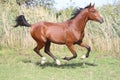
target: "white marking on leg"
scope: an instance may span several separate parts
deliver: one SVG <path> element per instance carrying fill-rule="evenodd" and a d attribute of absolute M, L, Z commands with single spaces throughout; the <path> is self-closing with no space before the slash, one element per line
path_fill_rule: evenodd
<path fill-rule="evenodd" d="M 82 55 L 81 59 L 85 59 L 86 57 L 86 55 Z"/>
<path fill-rule="evenodd" d="M 61 65 L 60 61 L 57 59 L 56 58 L 56 63 L 57 65 Z"/>
<path fill-rule="evenodd" d="M 42 57 L 41 62 L 42 65 L 45 64 L 46 60 L 46 57 Z"/>

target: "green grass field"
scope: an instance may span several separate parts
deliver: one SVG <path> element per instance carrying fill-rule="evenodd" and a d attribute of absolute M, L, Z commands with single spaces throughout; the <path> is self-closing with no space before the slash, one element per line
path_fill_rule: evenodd
<path fill-rule="evenodd" d="M 54 53 L 60 60 L 62 64 L 61 66 L 57 66 L 50 57 L 43 53 L 47 58 L 47 63 L 44 65 L 40 65 L 40 58 L 31 50 L 33 49 L 25 50 L 19 50 L 7 49 L 4 48 L 0 50 L 0 80 L 120 80 L 120 58 L 117 58 L 109 53 L 103 53 L 91 52 L 91 56 L 87 59 L 85 60 L 81 60 L 80 57 L 81 55 L 85 54 L 85 51 L 80 51 L 79 49 L 77 50 L 78 54 L 78 57 L 75 59 L 68 62 L 61 59 L 61 57 L 65 56 L 66 55 L 70 56 L 70 54 L 68 50 L 63 48 L 59 50 L 52 50 Z M 85 66 L 84 64 L 85 62 Z"/>

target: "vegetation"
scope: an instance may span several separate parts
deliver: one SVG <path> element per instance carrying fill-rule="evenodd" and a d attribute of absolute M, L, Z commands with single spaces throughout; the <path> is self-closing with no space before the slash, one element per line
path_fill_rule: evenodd
<path fill-rule="evenodd" d="M 104 19 L 104 23 L 100 24 L 95 22 L 89 21 L 87 25 L 86 24 L 85 35 L 84 41 L 91 46 L 92 50 L 90 58 L 89 58 L 85 60 L 80 60 L 79 58 L 81 55 L 86 53 L 85 49 L 78 46 L 75 46 L 76 49 L 78 54 L 78 58 L 68 62 L 64 61 L 63 61 L 59 58 L 63 57 L 66 55 L 70 56 L 71 54 L 70 53 L 65 46 L 61 46 L 54 44 L 52 44 L 51 49 L 53 53 L 62 61 L 62 65 L 60 66 L 56 66 L 52 59 L 45 54 L 44 54 L 47 58 L 48 62 L 44 65 L 40 65 L 40 58 L 31 50 L 35 47 L 36 43 L 31 37 L 29 33 L 29 28 L 20 27 L 16 28 L 11 27 L 15 24 L 15 17 L 19 15 L 24 13 L 25 16 L 29 23 L 35 23 L 41 21 L 59 22 L 64 21 L 70 18 L 72 13 L 73 9 L 72 7 L 62 10 L 58 12 L 53 9 L 52 10 L 38 5 L 33 7 L 19 6 L 16 2 L 16 0 L 0 0 L 0 80 L 53 80 L 119 80 L 120 71 L 119 67 L 120 65 L 119 60 L 120 62 L 120 9 L 120 3 L 118 3 L 114 5 L 104 5 L 103 7 L 97 8 L 99 12 L 102 15 Z M 82 64 L 86 61 L 86 65 Z M 57 13 L 59 15 L 56 17 Z M 42 52 L 43 54 L 43 49 Z"/>
<path fill-rule="evenodd" d="M 29 29 L 27 28 L 21 28 L 11 29 L 12 27 L 15 23 L 15 17 L 19 15 L 24 13 L 24 14 L 29 22 L 32 23 L 33 23 L 37 22 L 42 21 L 59 22 L 64 21 L 70 18 L 73 10 L 73 8 L 70 8 L 57 12 L 61 14 L 56 17 L 56 13 L 55 11 L 39 6 L 31 7 L 33 8 L 28 8 L 24 6 L 20 7 L 20 6 L 16 4 L 15 0 L 13 0 L 13 2 L 6 3 L 4 4 L 0 4 L 0 12 L 1 10 L 0 17 L 1 17 L 0 22 L 0 38 L 1 42 L 0 43 L 1 47 L 5 47 L 18 48 L 16 49 L 23 48 L 28 48 L 34 45 L 35 45 L 35 43 L 31 37 L 30 38 Z M 100 8 L 98 8 L 98 11 L 103 15 L 104 19 L 105 22 L 102 24 L 97 23 L 89 21 L 89 22 L 86 27 L 86 32 L 85 36 L 84 41 L 92 47 L 92 50 L 97 51 L 101 51 L 119 53 L 120 51 L 120 14 L 119 14 L 120 12 L 119 7 L 120 9 L 120 5 L 119 3 L 113 6 L 111 5 L 106 5 Z"/>
<path fill-rule="evenodd" d="M 118 59 L 114 57 L 109 54 L 97 53 L 92 52 L 91 55 L 91 57 L 85 60 L 82 60 L 79 58 L 83 52 L 84 53 L 86 52 L 78 50 L 77 51 L 79 54 L 77 58 L 71 61 L 64 61 L 60 59 L 60 60 L 62 63 L 62 65 L 61 66 L 57 66 L 53 61 L 51 58 L 44 54 L 47 58 L 47 63 L 44 65 L 40 65 L 40 57 L 36 55 L 38 54 L 32 54 L 34 53 L 30 51 L 31 47 L 28 51 L 27 49 L 28 52 L 25 52 L 25 50 L 21 52 L 22 51 L 15 51 L 11 49 L 4 49 L 0 50 L 0 79 L 3 80 L 120 80 L 120 76 L 119 78 L 120 72 L 120 68 L 119 70 L 120 63 L 120 59 Z M 52 51 L 57 57 L 60 56 L 65 56 L 66 53 L 70 54 L 67 52 L 69 51 L 65 51 L 64 48 L 63 49 L 53 50 Z M 61 51 L 61 55 L 60 53 Z M 84 64 L 85 62 L 85 66 Z"/>

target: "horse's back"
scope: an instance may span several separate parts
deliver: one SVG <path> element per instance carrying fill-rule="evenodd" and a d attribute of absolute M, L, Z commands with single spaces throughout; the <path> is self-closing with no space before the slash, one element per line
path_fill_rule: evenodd
<path fill-rule="evenodd" d="M 65 28 L 66 28 L 63 24 L 59 23 L 44 22 L 37 22 L 39 23 L 32 24 L 30 31 L 32 37 L 36 40 L 40 40 L 46 42 L 48 40 L 49 40 L 54 43 L 58 43 L 62 44 L 65 43 Z"/>

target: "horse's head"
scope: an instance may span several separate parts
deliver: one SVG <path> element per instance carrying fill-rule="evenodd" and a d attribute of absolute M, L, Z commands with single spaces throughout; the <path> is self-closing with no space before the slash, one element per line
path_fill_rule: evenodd
<path fill-rule="evenodd" d="M 103 19 L 98 12 L 94 7 L 95 4 L 91 5 L 91 2 L 90 5 L 88 7 L 88 19 L 91 20 L 92 20 L 102 23 L 104 22 Z"/>

